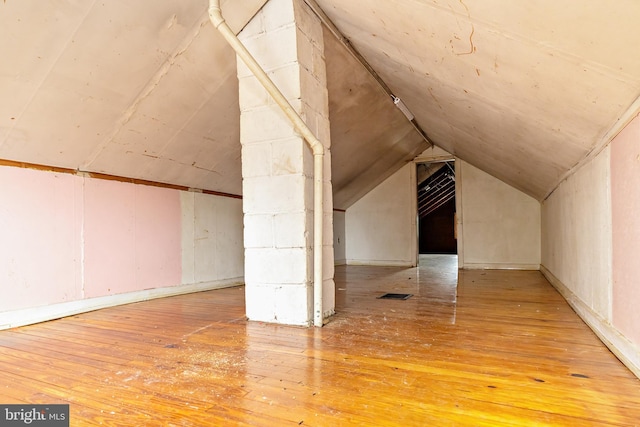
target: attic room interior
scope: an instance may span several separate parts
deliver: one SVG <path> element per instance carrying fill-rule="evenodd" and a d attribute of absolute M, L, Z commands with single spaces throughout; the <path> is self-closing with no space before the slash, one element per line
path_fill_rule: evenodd
<path fill-rule="evenodd" d="M 0 6 L 0 186 L 0 425 L 12 416 L 7 404 L 40 410 L 67 405 L 69 425 L 470 425 L 639 425 L 640 403 L 640 218 L 640 104 L 640 2 L 580 0 L 521 2 L 502 0 L 190 0 L 5 0 Z M 427 212 L 440 213 L 425 226 Z"/>

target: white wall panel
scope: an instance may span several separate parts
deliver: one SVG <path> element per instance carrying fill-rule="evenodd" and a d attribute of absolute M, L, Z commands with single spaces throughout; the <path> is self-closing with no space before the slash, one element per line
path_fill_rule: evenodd
<path fill-rule="evenodd" d="M 409 163 L 350 207 L 346 213 L 346 252 L 348 264 L 383 265 L 402 265 L 411 266 L 417 263 L 416 202 L 415 164 Z"/>
<path fill-rule="evenodd" d="M 333 215 L 334 232 L 333 233 L 334 261 L 336 265 L 342 265 L 346 263 L 346 213 L 341 211 L 335 211 Z"/>
<path fill-rule="evenodd" d="M 608 147 L 595 159 L 569 178 L 543 203 L 542 214 L 543 235 L 542 264 L 550 272 L 583 302 L 605 319 L 610 320 L 612 261 L 610 174 L 610 150 Z"/>
<path fill-rule="evenodd" d="M 540 202 L 465 162 L 458 162 L 459 167 L 455 174 L 460 186 L 459 215 L 462 219 L 463 246 L 463 268 L 503 268 L 538 269 L 540 264 Z"/>

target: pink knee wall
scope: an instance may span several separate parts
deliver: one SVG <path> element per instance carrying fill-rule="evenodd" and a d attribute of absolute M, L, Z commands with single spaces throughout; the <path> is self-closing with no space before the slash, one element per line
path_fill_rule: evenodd
<path fill-rule="evenodd" d="M 0 244 L 0 311 L 14 310 L 94 297 L 181 284 L 181 219 L 180 196 L 177 190 L 86 178 L 72 175 L 9 167 L 0 167 Z"/>
<path fill-rule="evenodd" d="M 84 233 L 85 247 L 85 297 L 93 297 L 161 287 L 181 285 L 181 240 L 180 227 L 181 217 L 179 192 L 175 190 L 111 181 L 88 179 L 85 183 L 84 211 L 85 215 Z"/>
<path fill-rule="evenodd" d="M 1 292 L 0 311 L 10 310 L 76 300 L 82 298 L 81 258 L 82 212 L 82 179 L 76 176 L 0 166 L 0 286 Z"/>
<path fill-rule="evenodd" d="M 636 345 L 640 345 L 640 203 L 640 116 L 637 116 L 613 141 L 611 145 L 611 190 L 612 204 L 613 288 L 612 299 L 613 325 Z"/>

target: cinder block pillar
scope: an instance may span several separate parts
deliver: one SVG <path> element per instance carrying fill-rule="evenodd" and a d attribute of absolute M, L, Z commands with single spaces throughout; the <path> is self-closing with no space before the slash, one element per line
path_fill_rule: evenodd
<path fill-rule="evenodd" d="M 313 321 L 313 155 L 308 145 L 295 131 L 290 122 L 242 61 L 238 61 L 241 120 L 246 300 L 247 317 L 252 320 L 297 325 L 310 325 Z M 332 199 L 330 157 L 330 136 L 322 24 L 301 0 L 270 0 L 238 36 L 326 148 L 324 175 L 324 305 L 323 310 L 325 317 L 334 312 L 335 303 L 333 273 Z"/>

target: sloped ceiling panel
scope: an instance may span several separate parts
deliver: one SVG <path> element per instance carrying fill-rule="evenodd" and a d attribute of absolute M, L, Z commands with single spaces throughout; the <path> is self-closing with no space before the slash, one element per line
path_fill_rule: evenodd
<path fill-rule="evenodd" d="M 240 166 L 239 120 L 235 55 L 210 24 L 207 13 L 208 0 L 199 0 L 186 2 L 171 0 L 137 1 L 113 0 L 102 2 L 95 1 L 9 0 L 0 4 L 0 54 L 4 59 L 0 68 L 0 158 L 137 178 L 239 194 L 241 189 Z M 250 0 L 235 8 L 232 1 L 223 2 L 227 19 L 234 29 L 239 30 L 266 1 Z"/>
<path fill-rule="evenodd" d="M 640 58 L 636 46 L 640 36 L 640 2 L 633 0 L 600 1 L 582 0 L 519 2 L 508 0 L 317 0 L 321 7 L 403 101 L 438 146 L 540 200 L 595 147 L 640 94 Z M 241 189 L 238 103 L 234 54 L 208 22 L 206 0 L 111 0 L 107 1 L 53 0 L 7 0 L 0 3 L 0 94 L 0 158 L 125 176 L 239 194 Z M 333 173 L 336 207 L 347 207 L 425 145 L 370 78 L 334 40 L 327 42 Z M 267 0 L 223 1 L 224 14 L 234 29 L 239 30 Z"/>
<path fill-rule="evenodd" d="M 636 54 L 636 45 L 640 35 L 640 3 L 632 0 L 609 2 L 575 0 L 559 2 L 555 1 L 517 2 L 498 0 L 445 0 L 417 1 L 355 0 L 347 2 L 335 0 L 318 0 L 319 4 L 398 96 L 402 98 L 428 133 L 439 146 L 536 198 L 542 198 L 557 185 L 562 176 L 591 151 L 640 94 L 640 55 Z"/>
<path fill-rule="evenodd" d="M 201 188 L 208 188 L 207 182 L 215 183 L 218 189 L 239 194 L 241 178 L 240 169 L 239 118 L 235 55 L 218 35 L 215 29 L 205 16 L 196 30 L 186 41 L 185 45 L 153 79 L 127 110 L 109 137 L 104 139 L 84 165 L 87 170 L 110 171 L 118 175 L 130 176 L 133 172 L 146 179 L 158 180 Z"/>
<path fill-rule="evenodd" d="M 20 99 L 13 98 L 9 106 L 3 101 L 3 107 L 11 109 L 16 123 L 0 148 L 2 157 L 26 157 L 35 162 L 67 167 L 79 165 L 90 153 L 93 147 L 108 134 L 121 115 L 144 87 L 149 79 L 191 29 L 202 12 L 184 6 L 177 10 L 172 1 L 159 1 L 153 9 L 141 2 L 78 2 L 76 14 L 58 10 L 59 3 L 69 7 L 67 2 L 11 1 L 2 5 L 2 32 L 11 31 L 10 43 L 2 43 L 2 58 L 12 58 L 16 51 L 26 57 L 24 66 L 3 64 L 3 72 L 20 78 L 26 70 L 24 96 Z M 52 52 L 40 60 L 35 56 L 34 44 L 50 44 L 41 50 Z M 12 95 L 16 85 L 3 75 L 7 93 Z M 25 139 L 15 138 L 15 134 L 26 135 Z M 33 20 L 40 20 L 42 25 L 35 25 Z"/>
<path fill-rule="evenodd" d="M 391 99 L 371 75 L 328 30 L 324 38 L 329 96 L 329 108 L 331 127 L 331 149 L 332 179 L 335 208 L 346 209 L 400 168 L 430 146 L 412 126 L 402 112 L 395 107 Z"/>

